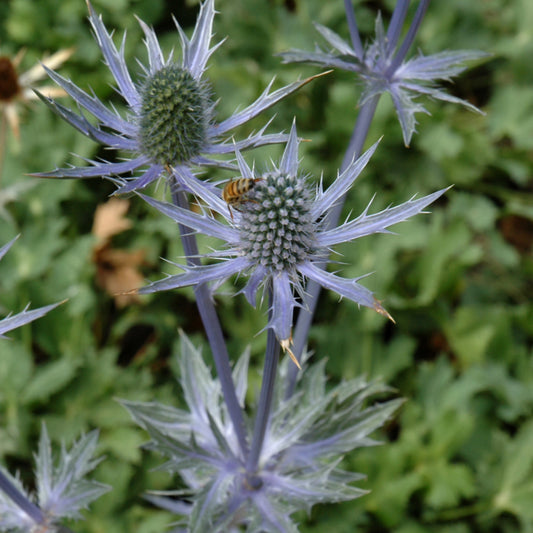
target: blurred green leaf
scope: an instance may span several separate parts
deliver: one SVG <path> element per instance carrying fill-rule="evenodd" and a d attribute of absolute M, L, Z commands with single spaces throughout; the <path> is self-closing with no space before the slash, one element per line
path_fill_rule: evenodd
<path fill-rule="evenodd" d="M 457 465 L 449 464 L 443 460 L 434 463 L 428 476 L 431 476 L 431 487 L 427 496 L 427 502 L 436 509 L 457 506 L 463 498 L 470 498 L 474 496 L 476 492 L 476 487 L 474 475 L 465 465 Z"/>
<path fill-rule="evenodd" d="M 29 403 L 48 400 L 51 395 L 64 388 L 67 384 L 71 382 L 75 375 L 78 367 L 77 363 L 68 359 L 62 359 L 37 369 L 35 375 L 25 389 L 21 397 L 22 403 Z"/>
<path fill-rule="evenodd" d="M 492 136 L 498 139 L 506 137 L 510 138 L 517 148 L 525 150 L 532 148 L 533 126 L 533 89 L 528 87 L 512 86 L 499 87 L 495 94 L 489 116 L 489 124 Z"/>
<path fill-rule="evenodd" d="M 529 421 L 522 426 L 512 441 L 508 445 L 500 465 L 501 476 L 500 487 L 493 501 L 496 512 L 510 512 L 519 518 L 525 530 L 530 529 L 533 523 L 533 510 L 531 504 L 533 493 L 533 422 Z"/>

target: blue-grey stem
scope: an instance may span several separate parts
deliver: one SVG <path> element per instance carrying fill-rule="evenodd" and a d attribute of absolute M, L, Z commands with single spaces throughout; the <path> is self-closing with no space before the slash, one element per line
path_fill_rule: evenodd
<path fill-rule="evenodd" d="M 354 9 L 351 0 L 344 0 L 345 11 L 351 40 L 354 50 L 358 59 L 362 61 L 364 55 L 364 51 L 360 37 L 356 21 Z"/>
<path fill-rule="evenodd" d="M 307 341 L 309 331 L 317 305 L 321 288 L 319 284 L 312 281 L 308 283 L 299 313 L 293 336 L 293 352 L 298 360 L 300 360 Z M 341 174 L 355 158 L 360 157 L 379 99 L 379 95 L 375 95 L 362 105 L 347 149 L 340 170 Z M 336 225 L 340 217 L 344 203 L 344 198 L 330 210 L 327 215 L 326 227 L 331 228 Z M 293 364 L 289 369 L 288 376 L 289 383 L 286 389 L 286 397 L 290 397 L 294 393 L 298 368 Z M 325 269 L 328 261 L 323 261 L 320 266 Z"/>
<path fill-rule="evenodd" d="M 267 427 L 269 422 L 274 388 L 280 352 L 280 345 L 272 328 L 269 328 L 267 334 L 267 343 L 262 381 L 261 391 L 255 423 L 250 453 L 247 459 L 246 468 L 248 475 L 248 483 L 254 488 L 259 488 L 254 481 L 261 481 L 254 479 L 254 474 L 256 473 Z M 272 304 L 272 293 L 270 290 L 269 295 L 269 303 Z"/>
<path fill-rule="evenodd" d="M 387 77 L 393 76 L 395 72 L 404 60 L 414 40 L 426 11 L 429 5 L 430 0 L 421 0 L 417 8 L 415 15 L 406 35 L 398 51 L 393 60 L 387 69 L 386 74 Z"/>
<path fill-rule="evenodd" d="M 44 523 L 45 517 L 43 513 L 39 508 L 39 507 L 32 502 L 28 500 L 26 496 L 4 475 L 2 471 L 0 471 L 0 489 L 23 511 L 34 521 L 36 525 Z"/>
<path fill-rule="evenodd" d="M 361 155 L 377 106 L 379 99 L 379 95 L 375 95 L 366 101 L 361 107 L 347 148 L 341 165 L 340 174 L 356 159 Z M 343 202 L 338 202 L 328 213 L 332 220 L 328 223 L 329 229 L 337 224 L 343 207 Z"/>
<path fill-rule="evenodd" d="M 408 9 L 410 0 L 398 0 L 393 12 L 387 33 L 387 39 L 388 53 L 391 53 L 395 48 L 398 42 Z"/>
<path fill-rule="evenodd" d="M 246 437 L 243 410 L 238 401 L 232 375 L 229 357 L 221 326 L 212 301 L 210 292 L 206 284 L 199 284 L 194 287 L 196 302 L 211 349 L 225 402 L 236 433 L 243 457 L 247 457 L 248 449 Z M 199 265 L 198 250 L 196 238 L 191 229 L 178 223 L 185 254 L 189 265 Z M 177 186 L 171 195 L 176 206 L 188 209 L 189 205 L 186 193 Z"/>

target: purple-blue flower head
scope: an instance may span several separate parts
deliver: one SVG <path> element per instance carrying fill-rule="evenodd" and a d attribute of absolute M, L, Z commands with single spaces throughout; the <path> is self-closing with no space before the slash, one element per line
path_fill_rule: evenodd
<path fill-rule="evenodd" d="M 234 167 L 226 162 L 212 157 L 267 144 L 284 142 L 287 136 L 282 134 L 265 134 L 265 127 L 243 140 L 236 142 L 228 138 L 231 130 L 245 123 L 312 79 L 295 82 L 272 92 L 272 81 L 254 103 L 219 123 L 215 119 L 215 106 L 204 75 L 208 59 L 221 43 L 210 46 L 214 14 L 214 0 L 207 0 L 202 4 L 193 36 L 189 39 L 175 20 L 182 48 L 181 60 L 175 60 L 172 53 L 167 58 L 163 54 L 154 31 L 139 19 L 139 23 L 145 35 L 145 42 L 148 54 L 148 65 L 141 65 L 144 72 L 140 80 L 133 80 L 126 64 L 124 54 L 124 39 L 117 49 L 111 35 L 88 1 L 89 18 L 99 46 L 116 82 L 118 92 L 126 102 L 129 111 L 124 116 L 50 69 L 46 68 L 48 75 L 73 98 L 78 106 L 93 115 L 98 123 L 94 126 L 80 113 L 76 113 L 52 99 L 39 94 L 40 98 L 55 112 L 80 132 L 103 145 L 129 154 L 129 158 L 119 162 L 89 161 L 90 166 L 61 169 L 35 175 L 46 177 L 80 178 L 109 177 L 121 185 L 120 193 L 143 188 L 166 173 L 174 172 L 191 177 L 190 167 L 207 166 Z"/>
<path fill-rule="evenodd" d="M 146 197 L 146 201 L 177 222 L 195 231 L 224 241 L 227 246 L 206 255 L 220 259 L 218 263 L 198 266 L 179 265 L 186 272 L 154 282 L 138 291 L 149 293 L 203 283 L 212 283 L 217 286 L 235 274 L 245 275 L 249 278 L 243 291 L 250 304 L 255 305 L 258 288 L 264 287 L 271 292 L 271 316 L 268 327 L 273 328 L 282 346 L 287 347 L 290 341 L 294 307 L 298 306 L 307 278 L 361 305 L 371 308 L 390 318 L 372 292 L 359 283 L 359 279 L 345 279 L 320 267 L 334 246 L 370 234 L 387 232 L 387 228 L 418 213 L 442 194 L 444 189 L 419 199 L 412 199 L 396 207 L 390 207 L 379 213 L 368 215 L 369 205 L 360 216 L 331 229 L 325 228 L 324 219 L 330 209 L 345 195 L 368 162 L 377 147 L 377 143 L 344 171 L 326 191 L 321 184 L 313 191 L 309 178 L 301 174 L 298 167 L 298 138 L 294 124 L 286 148 L 279 164 L 268 171 L 258 175 L 248 165 L 238 151 L 237 157 L 242 179 L 254 184 L 236 210 L 232 208 L 216 193 L 196 183 L 191 182 L 191 189 L 209 208 L 200 214 Z M 224 220 L 217 219 L 211 212 L 217 212 Z"/>
<path fill-rule="evenodd" d="M 328 51 L 318 48 L 313 52 L 291 50 L 280 55 L 285 63 L 310 63 L 329 68 L 337 68 L 355 72 L 363 88 L 359 102 L 360 106 L 376 95 L 388 92 L 392 98 L 402 130 L 405 145 L 408 146 L 417 124 L 415 116 L 417 112 L 428 113 L 424 106 L 417 101 L 418 96 L 423 95 L 440 100 L 463 105 L 473 111 L 480 112 L 475 106 L 466 101 L 448 94 L 435 85 L 437 80 L 449 80 L 466 69 L 465 62 L 487 57 L 486 53 L 478 51 L 446 51 L 428 56 L 420 54 L 411 59 L 405 60 L 429 0 L 422 0 L 412 23 L 402 43 L 398 45 L 398 39 L 409 1 L 398 1 L 389 30 L 385 32 L 380 14 L 376 19 L 374 40 L 364 48 L 361 44 L 354 14 L 349 0 L 345 0 L 347 19 L 351 40 L 351 45 L 330 29 L 319 24 L 314 25 L 331 47 Z"/>
<path fill-rule="evenodd" d="M 308 511 L 317 503 L 346 501 L 362 496 L 366 492 L 353 484 L 364 476 L 340 469 L 342 456 L 353 450 L 377 444 L 369 435 L 385 423 L 403 402 L 397 399 L 379 403 L 371 401 L 376 396 L 387 392 L 387 387 L 376 382 L 368 383 L 359 378 L 344 382 L 333 388 L 326 386 L 325 360 L 308 367 L 298 376 L 295 393 L 288 397 L 285 387 L 289 364 L 288 358 L 279 366 L 280 376 L 273 399 L 272 411 L 256 470 L 247 470 L 246 458 L 241 455 L 218 380 L 213 378 L 199 350 L 183 335 L 178 363 L 186 408 L 178 408 L 157 403 L 122 402 L 138 425 L 147 430 L 150 436 L 149 448 L 163 455 L 166 460 L 163 468 L 180 474 L 183 482 L 178 490 L 148 496 L 149 501 L 178 515 L 183 529 L 192 533 L 214 532 L 289 533 L 298 531 L 294 515 L 298 511 Z M 248 385 L 249 355 L 248 351 L 236 363 L 232 374 L 241 404 L 252 395 Z M 304 365 L 308 355 L 304 354 L 302 361 Z"/>

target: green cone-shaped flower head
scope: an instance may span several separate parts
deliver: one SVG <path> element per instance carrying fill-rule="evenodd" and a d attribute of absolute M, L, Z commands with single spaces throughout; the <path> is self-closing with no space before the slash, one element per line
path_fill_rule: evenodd
<path fill-rule="evenodd" d="M 210 106 L 207 91 L 188 71 L 174 64 L 171 64 L 159 70 L 149 77 L 141 92 L 140 133 L 140 142 L 145 153 L 149 154 L 154 162 L 166 166 L 177 166 L 199 155 L 208 142 L 207 137 L 210 118 Z"/>

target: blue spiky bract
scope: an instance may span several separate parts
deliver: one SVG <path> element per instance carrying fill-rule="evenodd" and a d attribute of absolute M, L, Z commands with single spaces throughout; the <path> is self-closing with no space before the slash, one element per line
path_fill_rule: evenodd
<path fill-rule="evenodd" d="M 365 491 L 353 484 L 364 476 L 342 470 L 338 465 L 344 455 L 356 449 L 377 444 L 369 435 L 390 418 L 403 401 L 395 399 L 377 403 L 374 399 L 376 395 L 390 394 L 389 388 L 378 382 L 366 382 L 362 377 L 346 381 L 333 388 L 326 387 L 325 360 L 307 368 L 307 355 L 303 357 L 304 371 L 300 375 L 295 393 L 289 398 L 286 392 L 288 365 L 293 363 L 286 359 L 281 365 L 272 407 L 272 413 L 259 459 L 257 471 L 249 474 L 246 470 L 246 460 L 238 450 L 237 441 L 217 379 L 213 378 L 199 351 L 183 334 L 178 359 L 180 381 L 187 408 L 178 408 L 154 402 L 122 402 L 134 420 L 149 433 L 151 439 L 148 447 L 166 458 L 165 468 L 179 473 L 186 488 L 175 490 L 175 498 L 169 498 L 168 493 L 148 496 L 152 502 L 181 516 L 181 524 L 193 533 L 239 531 L 243 525 L 248 533 L 292 533 L 298 531 L 293 514 L 301 510 L 308 511 L 317 503 L 346 501 L 364 495 Z M 249 396 L 248 383 L 250 353 L 246 351 L 237 362 L 233 371 L 233 377 L 242 405 Z"/>
<path fill-rule="evenodd" d="M 475 112 L 482 112 L 469 102 L 449 94 L 443 89 L 438 87 L 437 81 L 447 81 L 465 70 L 467 62 L 482 59 L 488 56 L 485 52 L 464 50 L 442 52 L 428 56 L 419 53 L 416 57 L 406 60 L 406 56 L 412 44 L 428 4 L 430 0 L 421 0 L 411 24 L 400 45 L 398 41 L 404 19 L 405 13 L 400 14 L 407 2 L 397 2 L 396 8 L 389 29 L 385 31 L 381 17 L 377 17 L 375 25 L 375 38 L 363 48 L 360 38 L 351 2 L 345 0 L 347 20 L 351 39 L 351 45 L 332 30 L 319 24 L 315 24 L 318 31 L 331 47 L 328 51 L 318 48 L 312 52 L 297 50 L 291 50 L 279 54 L 285 63 L 311 63 L 327 68 L 336 68 L 350 71 L 356 74 L 358 84 L 363 87 L 357 106 L 362 106 L 376 96 L 385 93 L 390 93 L 401 126 L 404 143 L 408 146 L 416 129 L 416 113 L 429 113 L 418 98 L 425 97 L 462 105 Z"/>
<path fill-rule="evenodd" d="M 294 82 L 272 91 L 273 80 L 258 98 L 248 106 L 221 121 L 214 121 L 215 112 L 205 73 L 210 56 L 223 42 L 211 46 L 215 13 L 214 0 L 206 0 L 201 6 L 194 32 L 190 40 L 176 21 L 182 54 L 179 61 L 174 60 L 172 53 L 165 58 L 154 30 L 140 20 L 148 55 L 148 64 L 140 63 L 144 75 L 137 80 L 130 72 L 125 58 L 124 43 L 118 48 L 114 42 L 113 33 L 108 30 L 89 2 L 90 21 L 103 56 L 116 82 L 117 91 L 127 104 L 127 113 L 121 115 L 115 108 L 100 101 L 97 96 L 86 92 L 54 71 L 45 67 L 47 73 L 75 102 L 79 109 L 86 111 L 95 118 L 94 124 L 86 118 L 83 112 L 74 111 L 54 100 L 38 93 L 39 98 L 54 112 L 84 135 L 105 146 L 121 152 L 119 163 L 92 159 L 86 167 L 59 168 L 50 172 L 35 173 L 35 176 L 54 178 L 88 178 L 101 177 L 110 179 L 119 186 L 119 192 L 125 193 L 141 189 L 163 176 L 187 190 L 191 182 L 195 181 L 195 170 L 204 167 L 236 168 L 226 157 L 238 151 L 286 141 L 287 135 L 283 133 L 264 133 L 269 121 L 258 131 L 241 140 L 231 138 L 230 131 L 244 124 L 318 76 Z"/>
<path fill-rule="evenodd" d="M 368 214 L 370 204 L 359 217 L 332 228 L 325 227 L 323 222 L 330 210 L 344 197 L 367 164 L 377 147 L 377 142 L 358 159 L 353 161 L 326 191 L 320 186 L 314 193 L 309 183 L 309 177 L 300 173 L 298 166 L 298 138 L 294 123 L 284 153 L 278 165 L 264 173 L 255 173 L 237 151 L 237 159 L 242 178 L 258 180 L 248 200 L 234 214 L 219 195 L 196 184 L 191 184 L 192 190 L 212 211 L 198 214 L 145 197 L 146 201 L 180 224 L 226 242 L 227 247 L 208 254 L 224 260 L 204 266 L 179 265 L 186 273 L 167 277 L 140 289 L 139 293 L 148 293 L 213 282 L 218 285 L 236 273 L 249 277 L 243 292 L 250 303 L 255 306 L 257 291 L 266 286 L 273 294 L 268 327 L 272 328 L 281 342 L 291 339 L 293 309 L 299 305 L 298 297 L 304 293 L 306 279 L 313 280 L 323 287 L 390 318 L 388 313 L 370 290 L 360 284 L 360 278 L 346 279 L 324 270 L 322 264 L 333 246 L 375 233 L 388 232 L 387 228 L 418 213 L 444 193 L 444 189 L 419 199 L 413 199 L 375 214 Z M 219 213 L 227 224 L 213 217 L 211 212 Z"/>

